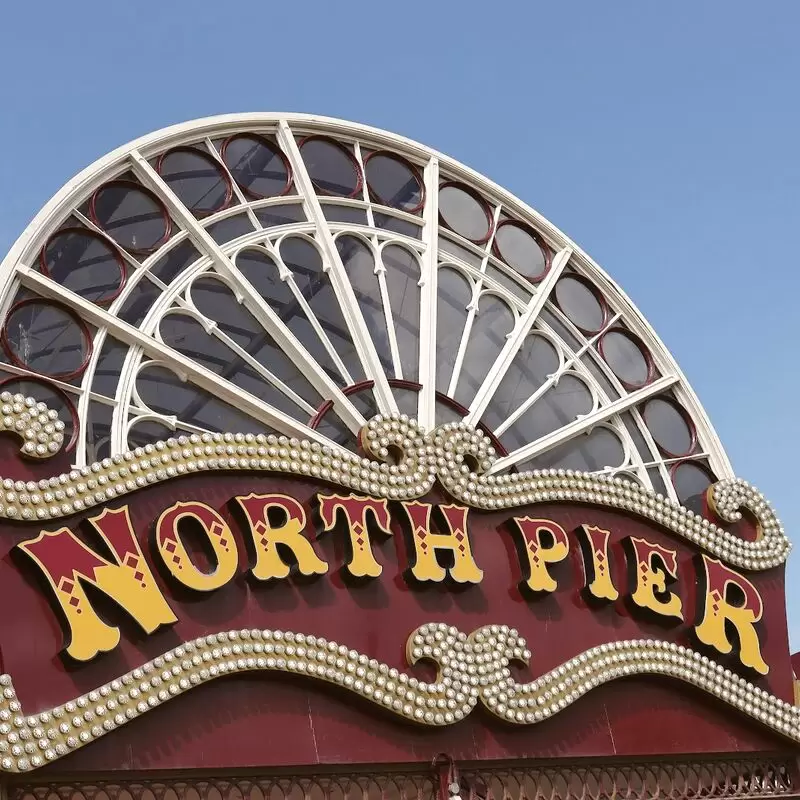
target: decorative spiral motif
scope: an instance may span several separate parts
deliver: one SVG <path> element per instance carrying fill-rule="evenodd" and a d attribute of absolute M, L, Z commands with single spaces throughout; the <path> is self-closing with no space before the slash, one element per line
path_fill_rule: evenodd
<path fill-rule="evenodd" d="M 485 626 L 468 635 L 445 623 L 429 623 L 411 632 L 406 649 L 409 665 L 428 658 L 439 668 L 434 683 L 425 682 L 338 643 L 300 633 L 268 630 L 245 630 L 217 633 L 188 642 L 104 685 L 61 706 L 25 717 L 9 675 L 0 675 L 0 772 L 22 772 L 53 762 L 192 688 L 228 674 L 277 671 L 307 676 L 338 685 L 400 717 L 423 725 L 446 726 L 465 718 L 479 701 L 500 718 L 514 724 L 535 724 L 563 710 L 597 685 L 633 674 L 662 674 L 693 684 L 790 739 L 800 742 L 800 710 L 768 693 L 691 649 L 656 640 L 621 641 L 590 649 L 528 684 L 518 684 L 508 668 L 512 661 L 527 663 L 532 657 L 518 631 L 503 625 Z"/>
<path fill-rule="evenodd" d="M 50 409 L 42 402 L 37 402 L 34 398 L 3 391 L 0 395 L 0 430 L 15 433 L 23 440 L 21 452 L 31 458 L 44 459 L 56 454 L 62 447 L 64 440 L 64 422 L 58 419 L 58 412 Z"/>
<path fill-rule="evenodd" d="M 754 515 L 759 533 L 757 541 L 745 541 L 676 502 L 622 478 L 563 470 L 546 470 L 500 475 L 489 475 L 496 454 L 485 434 L 462 423 L 448 423 L 425 436 L 416 421 L 405 415 L 386 417 L 377 415 L 366 424 L 359 437 L 367 458 L 343 449 L 283 436 L 244 434 L 197 434 L 163 440 L 39 482 L 3 480 L 0 495 L 0 517 L 28 520 L 59 519 L 145 487 L 181 475 L 212 471 L 263 471 L 315 478 L 379 498 L 399 500 L 419 498 L 431 489 L 436 477 L 451 496 L 469 506 L 490 510 L 508 509 L 545 502 L 575 502 L 601 505 L 641 516 L 658 524 L 728 562 L 745 569 L 764 570 L 785 562 L 791 545 L 770 505 L 756 489 L 741 479 L 724 479 L 709 489 L 709 504 L 721 518 L 732 523 L 741 518 L 740 508 Z M 63 441 L 63 425 L 45 405 L 30 398 L 2 393 L 3 425 L 24 437 L 23 451 L 38 455 L 44 450 L 55 451 Z"/>

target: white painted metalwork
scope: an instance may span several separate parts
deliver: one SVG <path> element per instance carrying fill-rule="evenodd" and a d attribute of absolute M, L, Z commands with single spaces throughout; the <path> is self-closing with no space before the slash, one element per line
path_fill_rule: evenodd
<path fill-rule="evenodd" d="M 41 378 L 72 398 L 81 424 L 72 460 L 78 466 L 172 431 L 206 432 L 252 419 L 253 429 L 312 439 L 338 449 L 355 449 L 356 435 L 371 414 L 403 411 L 417 417 L 424 431 L 456 418 L 486 429 L 500 451 L 492 472 L 533 464 L 628 474 L 649 488 L 662 481 L 671 497 L 677 496 L 670 477 L 687 461 L 718 478 L 732 476 L 730 464 L 694 393 L 658 337 L 613 280 L 551 223 L 504 190 L 458 163 L 415 142 L 365 126 L 305 115 L 225 115 L 167 128 L 112 152 L 69 182 L 40 212 L 0 265 L 0 311 L 7 317 L 16 301 L 30 296 L 60 303 L 92 327 L 94 350 L 78 378 Z M 115 300 L 103 307 L 37 267 L 41 251 L 55 231 L 80 225 L 118 252 L 129 273 Z M 143 212 L 125 217 L 126 188 L 108 223 L 93 217 L 88 201 L 99 188 L 118 179 L 137 182 L 162 203 L 173 225 L 172 236 L 144 256 L 113 243 L 126 226 L 157 224 Z M 205 216 L 194 213 L 159 172 L 158 157 L 174 148 L 190 146 L 211 158 L 208 172 L 178 177 L 215 190 L 228 185 L 231 204 Z M 280 156 L 259 167 L 254 157 L 232 167 L 220 143 L 241 133 L 264 137 L 292 169 L 289 193 L 258 198 L 236 179 L 241 170 L 257 171 L 260 180 L 278 179 Z M 362 190 L 336 196 L 342 166 L 307 164 L 300 141 L 307 134 L 328 137 L 349 151 L 361 175 Z M 477 244 L 464 238 L 453 221 L 469 226 L 467 205 L 440 207 L 439 186 L 445 181 L 463 184 L 486 201 L 490 232 Z M 560 282 L 573 275 L 603 300 L 604 320 L 599 330 L 585 332 L 558 299 Z M 644 417 L 648 399 L 668 397 L 660 411 L 685 422 L 693 435 L 691 452 L 671 454 Z M 33 359 L 77 337 L 68 319 L 37 352 L 36 314 L 21 311 L 9 330 L 7 347 L 23 346 Z M 529 278 L 505 261 L 504 246 L 524 260 L 523 235 L 531 230 L 549 252 L 547 273 Z M 487 297 L 515 320 L 508 334 L 493 330 L 492 359 L 484 364 L 479 305 Z M 337 243 L 343 235 L 362 241 L 372 261 L 368 285 L 342 257 Z M 472 294 L 462 309 L 440 279 L 441 264 L 465 278 Z M 0 369 L 7 381 L 22 383 L 38 373 L 6 353 Z M 197 306 L 193 294 L 195 283 L 219 295 L 219 314 Z M 649 367 L 645 382 L 629 381 L 616 371 L 633 369 L 637 348 Z M 174 392 L 147 380 L 159 364 L 175 375 Z M 369 158 L 377 150 L 399 157 L 392 170 L 378 173 Z M 321 272 L 311 262 L 291 263 L 292 249 L 319 254 Z M 404 273 L 384 255 L 396 246 L 410 259 Z M 396 197 L 383 197 L 373 183 L 398 181 Z M 456 396 L 465 379 L 474 387 L 466 410 Z M 333 194 L 316 183 L 312 171 L 328 170 Z M 246 272 L 241 259 L 263 258 L 263 270 Z M 602 431 L 609 456 L 591 444 L 597 430 Z M 162 336 L 162 323 L 177 325 L 176 341 Z M 449 378 L 448 397 L 436 392 L 437 378 Z M 514 230 L 501 241 L 497 227 L 509 219 Z M 447 333 L 456 343 L 449 352 L 437 348 Z M 413 287 L 415 293 L 394 297 L 392 286 Z M 408 199 L 421 189 L 425 197 L 421 209 Z M 178 264 L 178 255 L 191 245 L 195 254 Z M 568 383 L 574 395 L 566 405 L 560 399 Z M 158 408 L 147 406 L 148 396 L 158 397 Z M 567 419 L 566 409 L 587 405 Z"/>

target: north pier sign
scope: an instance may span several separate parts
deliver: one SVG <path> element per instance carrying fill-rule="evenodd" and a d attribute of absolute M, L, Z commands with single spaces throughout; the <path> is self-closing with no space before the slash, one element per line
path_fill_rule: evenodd
<path fill-rule="evenodd" d="M 121 727 L 111 740 L 147 751 L 153 730 L 137 720 L 173 698 L 211 683 L 224 707 L 240 701 L 272 718 L 281 711 L 286 736 L 303 739 L 309 723 L 334 741 L 353 742 L 353 731 L 369 724 L 379 759 L 405 759 L 420 746 L 420 730 L 467 726 L 457 737 L 499 737 L 494 758 L 542 752 L 548 737 L 575 725 L 574 712 L 587 720 L 586 737 L 568 746 L 574 754 L 591 753 L 605 734 L 597 716 L 614 720 L 615 737 L 623 736 L 630 715 L 617 696 L 619 685 L 635 686 L 638 707 L 683 720 L 687 747 L 719 752 L 736 726 L 739 746 L 763 750 L 777 735 L 800 741 L 800 718 L 793 704 L 781 571 L 789 545 L 769 505 L 749 485 L 737 480 L 717 483 L 694 511 L 619 479 L 563 471 L 493 475 L 493 453 L 486 437 L 462 425 L 447 425 L 426 436 L 408 418 L 377 418 L 367 424 L 361 438 L 363 456 L 279 437 L 212 435 L 174 438 L 61 476 L 44 487 L 23 483 L 7 493 L 0 600 L 15 613 L 2 616 L 4 694 L 0 707 L 0 768 L 19 772 L 53 761 Z M 230 748 L 247 761 L 249 726 L 231 722 Z M 656 725 L 639 744 L 631 728 L 632 746 L 656 751 L 670 746 Z M 279 673 L 285 682 L 245 683 L 215 679 L 250 673 Z M 696 693 L 684 696 L 664 687 L 663 677 Z M 493 727 L 512 722 L 514 739 Z M 349 743 L 345 759 L 364 758 Z M 297 702 L 313 711 L 296 716 Z"/>

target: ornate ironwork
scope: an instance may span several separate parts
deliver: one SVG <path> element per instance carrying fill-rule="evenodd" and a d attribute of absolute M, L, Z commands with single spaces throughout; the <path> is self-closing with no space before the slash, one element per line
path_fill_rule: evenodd
<path fill-rule="evenodd" d="M 543 765 L 463 770 L 460 775 L 460 797 L 464 800 L 683 800 L 687 798 L 759 798 L 794 795 L 797 789 L 793 763 L 787 760 L 741 759 L 696 762 L 672 761 L 616 764 L 602 763 Z M 433 771 L 421 770 L 409 772 L 361 772 L 355 773 L 229 777 L 168 778 L 97 781 L 43 782 L 12 785 L 8 800 L 438 800 L 439 782 Z"/>

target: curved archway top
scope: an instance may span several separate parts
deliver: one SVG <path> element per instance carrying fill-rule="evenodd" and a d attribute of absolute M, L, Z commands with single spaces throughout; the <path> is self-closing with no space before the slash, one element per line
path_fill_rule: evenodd
<path fill-rule="evenodd" d="M 424 429 L 462 418 L 490 434 L 497 451 L 496 472 L 542 467 L 620 474 L 685 503 L 716 479 L 732 476 L 729 460 L 693 391 L 658 336 L 616 283 L 560 230 L 504 189 L 456 161 L 411 140 L 363 125 L 302 114 L 236 114 L 208 118 L 163 129 L 118 148 L 80 173 L 47 202 L 0 265 L 4 386 L 56 407 L 74 442 L 73 462 L 79 466 L 179 432 L 275 432 L 355 449 L 357 433 L 370 416 L 403 412 L 418 419 Z"/>

